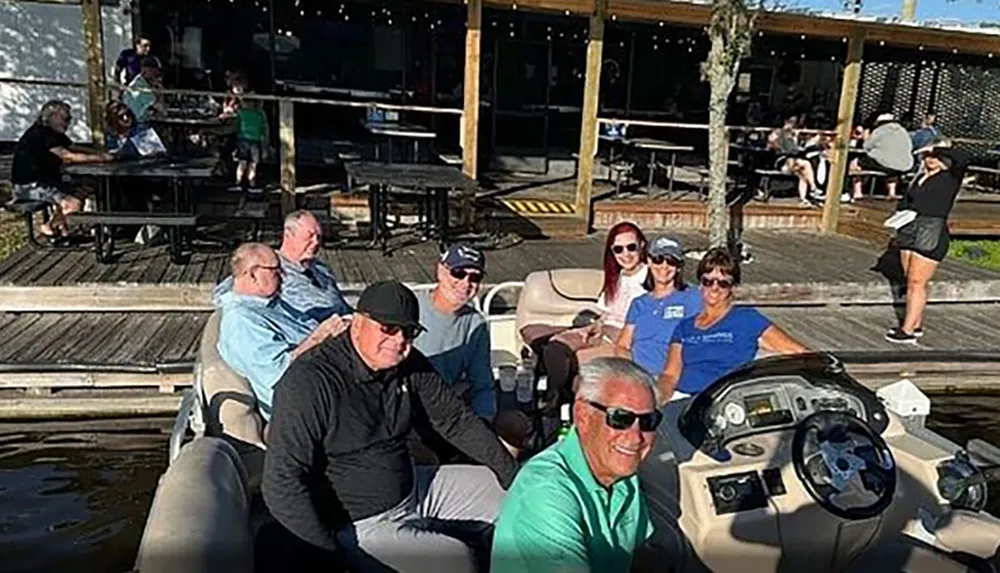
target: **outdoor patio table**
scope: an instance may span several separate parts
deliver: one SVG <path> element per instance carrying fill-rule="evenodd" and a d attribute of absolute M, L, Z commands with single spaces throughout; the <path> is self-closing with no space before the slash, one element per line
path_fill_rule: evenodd
<path fill-rule="evenodd" d="M 413 151 L 412 162 L 417 163 L 419 155 L 419 141 L 428 141 L 436 138 L 436 133 L 422 126 L 403 122 L 379 122 L 362 120 L 363 127 L 374 135 L 386 137 L 389 143 L 389 150 L 387 161 L 392 164 L 392 144 L 393 138 L 413 140 Z M 376 147 L 376 159 L 379 159 L 378 152 L 378 147 Z"/>
<path fill-rule="evenodd" d="M 390 187 L 424 190 L 430 228 L 427 238 L 436 237 L 443 251 L 448 233 L 448 199 L 452 193 L 473 191 L 479 187 L 476 182 L 454 167 L 442 165 L 422 164 L 388 164 L 366 161 L 358 161 L 344 164 L 348 175 L 355 182 L 369 185 L 369 208 L 371 220 L 371 246 L 380 245 L 383 255 L 387 253 L 388 227 L 388 196 Z"/>
<path fill-rule="evenodd" d="M 114 203 L 111 191 L 111 180 L 116 179 L 141 179 L 164 178 L 169 181 L 174 200 L 172 215 L 195 215 L 195 209 L 190 182 L 195 179 L 206 179 L 213 176 L 218 165 L 218 158 L 182 158 L 165 156 L 100 163 L 69 165 L 63 167 L 63 173 L 74 177 L 89 176 L 99 179 L 99 186 L 96 200 L 97 214 L 114 215 Z M 111 228 L 105 237 L 105 224 L 97 225 L 97 235 L 95 243 L 95 250 L 99 259 L 108 259 L 114 246 Z M 184 241 L 180 227 L 169 226 L 167 231 L 170 237 L 172 257 L 176 262 L 180 259 Z"/>
<path fill-rule="evenodd" d="M 693 152 L 695 147 L 688 145 L 681 145 L 666 141 L 648 138 L 627 139 L 626 143 L 634 148 L 650 152 L 649 170 L 647 193 L 652 189 L 655 171 L 657 166 L 656 159 L 657 152 L 669 152 L 671 157 L 667 194 L 672 194 L 676 167 L 676 157 L 678 152 Z"/>

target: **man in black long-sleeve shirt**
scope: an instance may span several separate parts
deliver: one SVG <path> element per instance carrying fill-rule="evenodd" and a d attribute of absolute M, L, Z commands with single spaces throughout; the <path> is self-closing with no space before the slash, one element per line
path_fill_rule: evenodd
<path fill-rule="evenodd" d="M 352 571 L 475 571 L 475 561 L 468 545 L 441 532 L 454 531 L 457 522 L 480 529 L 495 519 L 504 494 L 516 471 L 516 462 L 470 407 L 454 394 L 423 355 L 412 349 L 412 341 L 421 331 L 418 302 L 411 291 L 395 280 L 373 284 L 361 295 L 349 331 L 320 345 L 293 362 L 276 385 L 264 472 L 263 497 L 274 518 L 299 538 L 326 551 L 337 551 Z M 414 467 L 406 442 L 407 433 L 422 421 L 471 458 L 487 466 Z"/>

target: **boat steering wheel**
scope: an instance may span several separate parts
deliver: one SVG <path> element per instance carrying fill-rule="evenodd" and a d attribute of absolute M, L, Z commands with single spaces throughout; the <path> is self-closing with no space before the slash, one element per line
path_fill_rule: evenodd
<path fill-rule="evenodd" d="M 792 461 L 796 474 L 806 490 L 819 506 L 835 516 L 849 520 L 867 519 L 881 514 L 892 501 L 897 484 L 896 465 L 892 454 L 884 440 L 866 423 L 853 415 L 839 411 L 821 411 L 810 415 L 797 426 L 792 443 Z"/>

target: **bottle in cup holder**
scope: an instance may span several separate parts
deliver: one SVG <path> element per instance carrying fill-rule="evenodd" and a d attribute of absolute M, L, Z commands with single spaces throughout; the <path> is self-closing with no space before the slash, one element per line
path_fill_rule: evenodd
<path fill-rule="evenodd" d="M 533 370 L 528 370 L 520 369 L 516 375 L 516 398 L 519 403 L 528 403 L 532 400 L 534 392 L 534 374 Z"/>
<path fill-rule="evenodd" d="M 517 372 L 516 366 L 512 365 L 502 365 L 498 367 L 498 380 L 501 391 L 507 393 L 515 391 L 517 382 L 516 378 Z"/>

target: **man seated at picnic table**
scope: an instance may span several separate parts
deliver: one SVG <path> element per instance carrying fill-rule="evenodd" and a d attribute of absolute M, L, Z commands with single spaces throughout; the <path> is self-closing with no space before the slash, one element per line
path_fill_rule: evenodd
<path fill-rule="evenodd" d="M 383 281 L 368 286 L 360 297 L 348 331 L 321 344 L 291 364 L 275 388 L 274 409 L 264 467 L 262 494 L 270 513 L 292 534 L 287 542 L 275 545 L 277 549 L 314 566 L 308 570 L 330 570 L 340 561 L 349 571 L 476 572 L 475 552 L 468 543 L 482 545 L 517 469 L 516 462 L 473 410 L 454 393 L 422 353 L 413 349 L 412 341 L 424 330 L 415 294 L 397 281 Z M 412 426 L 427 426 L 481 465 L 416 466 L 405 444 Z"/>
<path fill-rule="evenodd" d="M 345 330 L 348 321 L 339 316 L 332 317 L 312 328 L 307 327 L 289 307 L 277 295 L 283 278 L 277 254 L 269 246 L 258 243 L 246 243 L 235 249 L 230 262 L 233 279 L 232 290 L 222 295 L 219 300 L 222 313 L 217 346 L 221 357 L 230 368 L 248 380 L 257 399 L 260 413 L 266 422 L 271 419 L 273 386 L 293 361 L 318 343 Z"/>
<path fill-rule="evenodd" d="M 113 156 L 103 151 L 94 151 L 76 148 L 66 133 L 73 119 L 70 106 L 63 101 L 52 100 L 43 105 L 34 124 L 26 130 L 17 143 L 12 160 L 11 179 L 13 186 L 12 195 L 15 201 L 29 201 L 46 203 L 53 206 L 54 213 L 49 223 L 40 225 L 39 232 L 44 236 L 54 239 L 68 234 L 66 215 L 79 211 L 83 205 L 81 200 L 64 189 L 62 179 L 61 166 L 65 164 L 75 164 L 113 161 Z"/>
<path fill-rule="evenodd" d="M 128 83 L 128 87 L 123 91 L 121 99 L 133 113 L 139 124 L 148 123 L 151 119 L 165 115 L 165 107 L 160 94 L 148 90 L 163 88 L 159 61 L 155 57 L 147 56 L 141 59 L 140 74 L 135 77 Z"/>
<path fill-rule="evenodd" d="M 284 278 L 281 284 L 280 297 L 285 304 L 296 312 L 299 319 L 308 328 L 313 328 L 321 322 L 335 315 L 348 315 L 353 311 L 345 300 L 329 267 L 317 257 L 322 241 L 322 228 L 316 216 L 306 210 L 299 210 L 289 214 L 284 220 L 282 240 L 278 253 L 278 258 Z M 217 305 L 221 296 L 232 289 L 233 277 L 227 277 L 215 288 L 214 297 Z"/>
<path fill-rule="evenodd" d="M 855 174 L 865 171 L 883 172 L 891 176 L 885 183 L 889 199 L 896 199 L 897 175 L 911 171 L 914 164 L 913 149 L 910 135 L 902 125 L 897 121 L 892 113 L 882 113 L 876 117 L 874 128 L 864 136 L 863 150 L 865 154 L 853 160 L 850 165 L 850 172 Z M 852 198 L 856 200 L 863 197 L 862 189 L 863 183 L 861 177 L 854 177 Z"/>
<path fill-rule="evenodd" d="M 563 439 L 529 460 L 520 470 L 503 503 L 495 528 L 491 558 L 491 573 L 536 572 L 594 572 L 625 573 L 632 567 L 634 554 L 655 531 L 636 474 L 640 465 L 652 451 L 662 413 L 657 410 L 656 388 L 652 377 L 635 363 L 621 357 L 599 357 L 581 366 L 573 410 L 574 426 Z"/>

